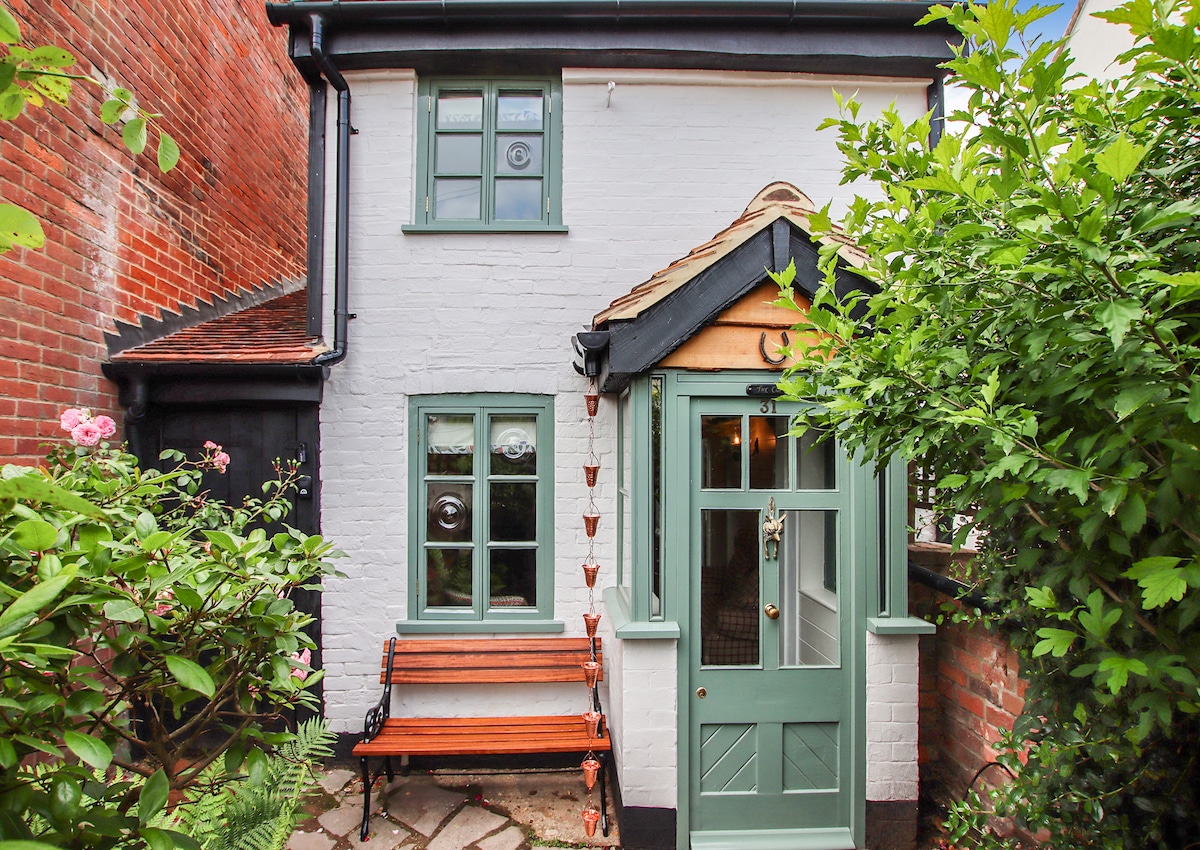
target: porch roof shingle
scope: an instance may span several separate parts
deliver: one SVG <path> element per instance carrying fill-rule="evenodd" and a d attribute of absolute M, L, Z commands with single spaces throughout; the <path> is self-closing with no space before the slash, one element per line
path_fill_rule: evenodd
<path fill-rule="evenodd" d="M 770 184 L 760 191 L 738 219 L 707 242 L 694 249 L 614 301 L 594 318 L 592 327 L 599 328 L 611 321 L 632 320 L 683 286 L 779 218 L 785 218 L 807 234 L 813 235 L 809 217 L 816 210 L 811 200 L 792 184 L 780 181 Z M 835 225 L 833 233 L 820 237 L 820 243 L 837 243 L 839 254 L 851 268 L 861 268 L 867 259 L 862 251 L 851 243 Z"/>

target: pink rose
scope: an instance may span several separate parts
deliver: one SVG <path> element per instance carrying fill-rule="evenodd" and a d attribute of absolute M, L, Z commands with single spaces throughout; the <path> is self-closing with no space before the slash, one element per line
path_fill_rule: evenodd
<path fill-rule="evenodd" d="M 223 451 L 218 451 L 213 457 L 213 465 L 222 473 L 224 473 L 231 460 L 229 454 Z"/>
<path fill-rule="evenodd" d="M 204 449 L 217 449 L 222 448 L 212 440 L 207 440 L 204 444 Z"/>
<path fill-rule="evenodd" d="M 76 444 L 82 446 L 94 446 L 98 444 L 102 436 L 100 428 L 94 423 L 90 421 L 80 421 L 71 431 L 71 437 Z"/>
<path fill-rule="evenodd" d="M 115 421 L 110 417 L 103 415 L 94 418 L 94 423 L 100 431 L 102 439 L 107 439 L 111 437 L 115 434 L 117 429 Z"/>
<path fill-rule="evenodd" d="M 84 419 L 83 413 L 78 408 L 68 408 L 60 415 L 60 426 L 63 431 L 72 432 Z"/>

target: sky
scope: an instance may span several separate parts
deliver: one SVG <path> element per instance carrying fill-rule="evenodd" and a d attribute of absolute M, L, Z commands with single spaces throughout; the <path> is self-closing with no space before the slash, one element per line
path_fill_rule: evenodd
<path fill-rule="evenodd" d="M 1055 12 L 1037 22 L 1030 28 L 1030 32 L 1040 34 L 1046 39 L 1056 39 L 1061 38 L 1076 6 L 1075 0 L 1065 0 Z M 1030 0 L 1025 0 L 1019 6 L 1022 10 L 1036 4 Z M 1055 5 L 1049 0 L 1041 0 L 1040 5 L 1047 6 Z"/>

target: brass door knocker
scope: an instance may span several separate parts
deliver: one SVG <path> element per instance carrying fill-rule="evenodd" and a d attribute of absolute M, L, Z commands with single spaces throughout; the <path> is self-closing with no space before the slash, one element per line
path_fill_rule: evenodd
<path fill-rule="evenodd" d="M 769 501 L 766 518 L 763 524 L 764 556 L 766 560 L 777 559 L 783 524 L 786 517 L 782 514 L 776 517 L 776 510 L 773 496 Z M 774 554 L 772 554 L 772 543 L 774 547 Z"/>

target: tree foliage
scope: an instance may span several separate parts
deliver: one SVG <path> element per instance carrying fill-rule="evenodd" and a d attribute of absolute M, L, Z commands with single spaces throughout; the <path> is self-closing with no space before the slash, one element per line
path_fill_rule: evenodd
<path fill-rule="evenodd" d="M 858 103 L 839 99 L 842 115 L 825 123 L 839 132 L 845 180 L 874 183 L 873 199 L 855 198 L 843 228 L 870 258 L 862 272 L 882 290 L 840 303 L 824 288 L 797 330 L 821 337 L 780 384 L 786 396 L 822 405 L 813 423 L 872 459 L 916 464 L 935 476 L 945 510 L 975 516 L 957 538 L 977 528 L 984 543 L 970 578 L 1003 606 L 1029 682 L 1028 703 L 1000 758 L 1018 775 L 1013 784 L 958 812 L 960 833 L 994 807 L 1059 847 L 1180 847 L 1199 841 L 1200 673 L 1200 342 L 1200 10 L 1194 0 L 1134 0 L 1101 17 L 1129 26 L 1137 39 L 1128 76 L 1109 84 L 1072 75 L 1070 55 L 1051 43 L 1024 43 L 1023 29 L 1050 9 L 1018 12 L 1014 0 L 998 0 L 985 6 L 933 7 L 926 20 L 948 20 L 965 38 L 947 69 L 970 100 L 930 150 L 930 115 L 908 123 L 893 109 L 876 120 L 860 121 Z M 792 303 L 791 273 L 784 273 L 782 304 Z M 828 209 L 813 218 L 817 229 L 831 230 Z M 835 256 L 824 252 L 830 284 Z"/>
<path fill-rule="evenodd" d="M 102 121 L 110 126 L 122 122 L 122 142 L 134 155 L 145 151 L 152 129 L 157 135 L 157 163 L 162 172 L 168 172 L 178 164 L 180 151 L 176 141 L 157 124 L 162 115 L 139 108 L 132 92 L 125 88 L 110 88 L 102 81 L 76 70 L 76 56 L 66 49 L 50 45 L 23 47 L 20 25 L 5 6 L 0 5 L 0 44 L 7 46 L 6 52 L 0 56 L 0 120 L 15 120 L 29 107 L 41 108 L 48 102 L 68 105 L 74 83 L 90 85 L 105 91 L 106 96 L 100 111 Z M 40 248 L 44 243 L 44 232 L 38 219 L 28 211 L 14 204 L 0 202 L 0 255 L 15 247 Z"/>
<path fill-rule="evenodd" d="M 279 478 L 264 485 L 264 497 L 229 506 L 208 496 L 204 476 L 222 473 L 230 458 L 216 444 L 207 444 L 199 458 L 166 451 L 167 471 L 141 470 L 133 457 L 100 441 L 116 427 L 106 418 L 71 409 L 61 422 L 77 444 L 53 449 L 42 468 L 6 466 L 0 479 L 0 840 L 35 840 L 61 847 L 199 846 L 184 833 L 154 825 L 172 793 L 228 781 L 245 767 L 252 776 L 267 763 L 259 747 L 290 740 L 276 722 L 285 710 L 317 702 L 307 688 L 321 678 L 308 664 L 313 643 L 304 630 L 313 619 L 296 608 L 291 591 L 316 587 L 322 576 L 332 574 L 330 543 L 289 528 L 270 536 L 259 526 L 285 517 L 296 472 L 283 465 Z"/>

